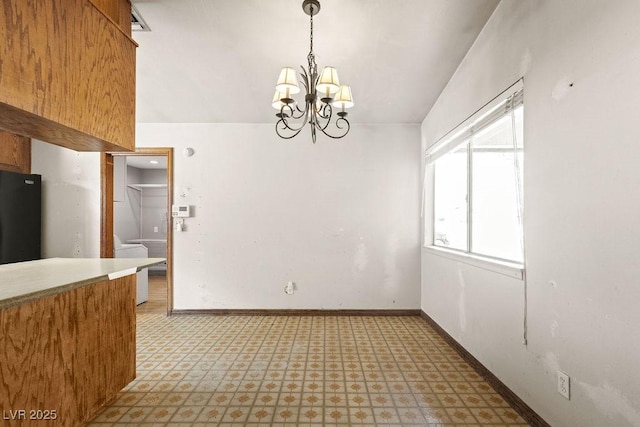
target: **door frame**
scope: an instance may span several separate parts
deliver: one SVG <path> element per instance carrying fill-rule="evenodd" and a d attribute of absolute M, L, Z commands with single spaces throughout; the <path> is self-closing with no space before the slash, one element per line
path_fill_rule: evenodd
<path fill-rule="evenodd" d="M 166 311 L 169 316 L 173 311 L 173 230 L 171 212 L 173 201 L 173 147 L 150 147 L 148 148 L 137 148 L 131 152 L 101 152 L 101 207 L 100 258 L 112 258 L 114 253 L 113 226 L 114 217 L 113 204 L 114 177 L 113 160 L 114 156 L 167 156 L 167 222 L 166 226 L 167 234 L 167 303 Z"/>

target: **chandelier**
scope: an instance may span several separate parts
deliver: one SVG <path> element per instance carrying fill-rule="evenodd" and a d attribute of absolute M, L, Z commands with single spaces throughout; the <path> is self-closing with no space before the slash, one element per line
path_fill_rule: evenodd
<path fill-rule="evenodd" d="M 345 109 L 349 108 L 354 105 L 350 87 L 339 83 L 337 71 L 334 67 L 325 66 L 318 76 L 313 47 L 313 17 L 320 11 L 320 4 L 318 0 L 304 0 L 302 6 L 305 13 L 310 16 L 310 50 L 307 57 L 308 63 L 308 68 L 300 67 L 302 71 L 300 80 L 306 91 L 303 110 L 291 96 L 300 92 L 296 71 L 290 67 L 284 67 L 281 71 L 276 86 L 276 91 L 271 105 L 279 111 L 276 115 L 279 119 L 276 124 L 276 132 L 281 138 L 290 139 L 298 135 L 307 123 L 310 125 L 313 144 L 316 142 L 316 134 L 318 130 L 329 137 L 336 139 L 344 137 L 350 131 L 350 126 Z M 334 130 L 330 126 L 334 117 L 334 107 L 337 111 L 337 117 L 333 123 Z"/>

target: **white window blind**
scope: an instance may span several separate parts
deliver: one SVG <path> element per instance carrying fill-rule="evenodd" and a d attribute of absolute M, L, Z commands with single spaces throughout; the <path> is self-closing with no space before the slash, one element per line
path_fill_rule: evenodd
<path fill-rule="evenodd" d="M 430 164 L 440 157 L 452 151 L 458 146 L 464 143 L 472 137 L 474 133 L 488 126 L 507 114 L 512 110 L 523 104 L 523 81 L 520 80 L 496 97 L 451 131 L 426 150 L 425 154 L 426 158 L 426 163 Z"/>

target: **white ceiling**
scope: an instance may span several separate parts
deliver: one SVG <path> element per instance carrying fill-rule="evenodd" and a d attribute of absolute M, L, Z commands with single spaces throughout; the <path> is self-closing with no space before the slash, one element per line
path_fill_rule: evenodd
<path fill-rule="evenodd" d="M 126 156 L 126 161 L 127 165 L 140 169 L 167 169 L 167 156 L 160 156 L 134 155 L 132 156 Z"/>
<path fill-rule="evenodd" d="M 151 32 L 134 32 L 133 38 L 140 44 L 137 53 L 137 122 L 146 123 L 275 123 L 275 111 L 271 106 L 275 83 L 281 68 L 287 65 L 297 69 L 305 63 L 309 48 L 309 18 L 302 10 L 300 0 L 134 0 L 134 5 L 151 28 Z M 321 11 L 314 19 L 314 50 L 319 69 L 326 64 L 337 67 L 341 82 L 351 85 L 356 106 L 349 113 L 351 123 L 421 123 L 500 0 L 321 0 Z"/>

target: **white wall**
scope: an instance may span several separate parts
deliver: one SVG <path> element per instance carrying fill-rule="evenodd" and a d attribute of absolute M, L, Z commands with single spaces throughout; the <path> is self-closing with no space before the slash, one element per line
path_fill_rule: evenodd
<path fill-rule="evenodd" d="M 114 201 L 114 233 L 124 244 L 128 240 L 133 239 L 137 239 L 141 237 L 141 205 L 142 193 L 139 189 L 128 187 L 128 184 L 142 183 L 142 171 L 136 167 L 126 166 L 126 181 L 124 191 L 124 200 L 120 201 Z"/>
<path fill-rule="evenodd" d="M 91 258 L 100 256 L 100 162 L 98 153 L 81 153 L 42 142 L 33 139 L 32 144 L 32 173 L 42 175 L 42 197 L 43 215 L 42 254 L 43 258 L 58 257 Z"/>
<path fill-rule="evenodd" d="M 167 194 L 166 188 L 135 187 L 135 184 L 166 184 L 167 169 L 141 169 L 127 165 L 127 183 L 124 200 L 120 202 L 114 202 L 114 231 L 123 243 L 132 239 L 166 239 Z M 162 257 L 166 257 L 166 249 L 163 253 Z M 156 226 L 157 232 L 153 231 Z"/>
<path fill-rule="evenodd" d="M 640 222 L 637 218 L 640 210 L 640 155 L 638 115 L 640 104 L 640 25 L 640 2 L 634 0 L 600 1 L 596 0 L 538 1 L 503 0 L 421 127 L 424 149 L 520 77 L 525 78 L 525 159 L 524 168 L 526 273 L 527 281 L 528 346 L 523 345 L 524 283 L 422 251 L 422 308 L 553 426 L 640 425 L 640 308 Z M 563 370 L 572 377 L 572 396 L 569 402 L 556 392 L 557 370 Z"/>
<path fill-rule="evenodd" d="M 142 237 L 149 239 L 167 239 L 167 216 L 172 215 L 167 210 L 167 188 L 144 188 L 142 194 L 142 208 L 141 212 L 142 224 Z M 141 179 L 143 184 L 167 184 L 167 169 L 143 169 Z M 166 248 L 162 253 L 166 253 Z M 161 256 L 166 258 L 166 255 Z"/>
<path fill-rule="evenodd" d="M 420 267 L 419 232 L 420 138 L 418 125 L 355 125 L 346 139 L 335 141 L 320 136 L 315 146 L 306 132 L 293 140 L 282 140 L 276 136 L 272 124 L 244 125 L 222 124 L 138 124 L 137 146 L 175 146 L 174 181 L 174 202 L 193 205 L 195 216 L 186 220 L 186 231 L 174 233 L 174 300 L 176 309 L 259 308 L 342 309 L 417 309 L 420 301 Z M 288 281 L 295 281 L 297 289 L 293 296 L 284 295 L 283 289 Z M 182 156 L 184 147 L 194 147 L 194 157 Z"/>

